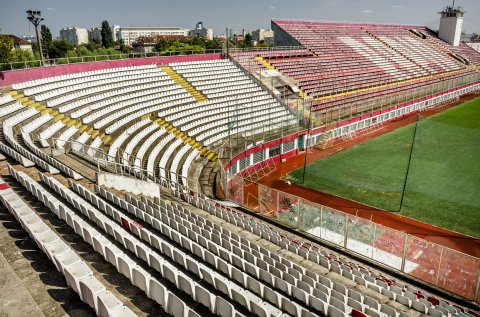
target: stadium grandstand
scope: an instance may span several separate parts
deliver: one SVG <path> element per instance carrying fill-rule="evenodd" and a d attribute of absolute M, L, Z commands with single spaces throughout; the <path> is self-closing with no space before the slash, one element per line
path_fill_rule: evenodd
<path fill-rule="evenodd" d="M 96 316 L 238 316 L 421 317 L 480 317 L 480 259 L 410 235 L 398 246 L 392 237 L 400 234 L 383 227 L 371 257 L 364 252 L 361 234 L 347 239 L 346 221 L 335 221 L 327 238 L 306 233 L 274 220 L 276 215 L 294 206 L 294 198 L 286 195 L 268 210 L 247 210 L 243 179 L 325 140 L 338 138 L 397 118 L 480 92 L 480 54 L 465 45 L 451 46 L 426 27 L 412 26 L 273 20 L 277 47 L 264 50 L 231 50 L 226 53 L 144 58 L 49 66 L 0 73 L 0 147 L 1 157 L 0 200 L 11 215 L 8 219 L 29 236 L 66 283 Z M 438 251 L 444 262 L 434 262 L 433 250 Z M 223 192 L 230 202 L 217 198 Z M 60 312 L 63 304 L 53 301 Z"/>

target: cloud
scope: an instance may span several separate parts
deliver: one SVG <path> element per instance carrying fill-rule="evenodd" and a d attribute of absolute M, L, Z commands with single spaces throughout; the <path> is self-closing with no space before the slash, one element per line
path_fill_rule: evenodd
<path fill-rule="evenodd" d="M 368 9 L 364 9 L 359 12 L 366 14 L 370 14 L 374 11 Z"/>
<path fill-rule="evenodd" d="M 272 11 L 276 9 L 274 6 L 270 6 L 269 9 L 269 10 L 273 10 Z"/>
<path fill-rule="evenodd" d="M 399 9 L 400 8 L 404 8 L 404 5 L 393 5 L 392 8 Z"/>
<path fill-rule="evenodd" d="M 47 7 L 47 10 L 50 11 L 54 10 L 54 8 L 52 7 Z"/>

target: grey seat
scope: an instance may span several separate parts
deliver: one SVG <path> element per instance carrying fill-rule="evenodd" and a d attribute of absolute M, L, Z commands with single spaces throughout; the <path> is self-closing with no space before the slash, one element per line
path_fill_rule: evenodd
<path fill-rule="evenodd" d="M 327 316 L 330 317 L 346 317 L 344 312 L 335 307 L 331 305 L 329 305 L 327 311 Z"/>
<path fill-rule="evenodd" d="M 217 297 L 216 301 L 215 312 L 218 315 L 222 317 L 229 317 L 233 316 L 233 311 L 235 311 L 233 305 L 221 297 Z"/>
<path fill-rule="evenodd" d="M 395 300 L 401 304 L 407 306 L 407 307 L 411 307 L 411 300 L 408 298 L 406 296 L 397 294 Z"/>
<path fill-rule="evenodd" d="M 340 300 L 334 297 L 330 297 L 330 299 L 329 304 L 334 307 L 340 310 L 340 311 L 345 312 L 345 303 Z"/>
<path fill-rule="evenodd" d="M 313 308 L 321 314 L 324 315 L 328 314 L 327 313 L 327 308 L 328 304 L 324 301 L 320 299 L 313 295 L 310 295 L 309 298 L 309 306 Z"/>
<path fill-rule="evenodd" d="M 374 299 L 368 296 L 365 296 L 363 302 L 365 305 L 375 309 L 376 310 L 378 310 L 378 304 L 377 300 Z"/>
<path fill-rule="evenodd" d="M 197 284 L 194 287 L 195 295 L 194 299 L 206 307 L 213 313 L 215 312 L 215 307 L 216 297 L 203 287 L 201 285 Z"/>
<path fill-rule="evenodd" d="M 299 316 L 300 308 L 301 308 L 299 305 L 287 298 L 283 298 L 281 308 L 282 306 L 282 310 L 286 311 L 287 313 L 293 316 Z"/>
<path fill-rule="evenodd" d="M 172 293 L 169 293 L 168 296 L 168 306 L 167 304 L 168 311 L 171 315 L 176 316 L 183 317 L 187 308 L 184 302 L 177 297 L 177 296 Z"/>
<path fill-rule="evenodd" d="M 380 311 L 386 314 L 387 316 L 392 317 L 396 317 L 396 310 L 390 306 L 383 304 L 382 304 L 380 308 Z"/>
<path fill-rule="evenodd" d="M 179 273 L 178 275 L 178 279 L 179 289 L 180 289 L 192 297 L 194 297 L 194 291 L 196 283 L 194 282 L 192 282 L 192 280 L 182 273 Z"/>
<path fill-rule="evenodd" d="M 426 314 L 427 310 L 427 309 L 424 303 L 417 301 L 412 301 L 412 308 L 420 312 L 421 313 Z"/>
<path fill-rule="evenodd" d="M 359 302 L 352 298 L 348 298 L 347 303 L 347 305 L 361 312 L 363 312 L 363 305 Z"/>
<path fill-rule="evenodd" d="M 149 281 L 151 277 L 151 275 L 139 266 L 136 266 L 132 268 L 132 283 L 148 294 Z"/>
<path fill-rule="evenodd" d="M 256 294 L 260 296 L 263 296 L 264 288 L 263 284 L 260 283 L 255 279 L 250 276 L 247 275 L 246 278 L 246 283 L 248 290 L 249 290 Z"/>

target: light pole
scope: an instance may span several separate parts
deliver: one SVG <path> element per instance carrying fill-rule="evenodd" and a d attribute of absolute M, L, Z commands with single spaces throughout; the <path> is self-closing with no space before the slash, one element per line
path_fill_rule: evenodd
<path fill-rule="evenodd" d="M 27 18 L 35 27 L 37 41 L 39 49 L 41 61 L 41 66 L 45 65 L 44 64 L 44 59 L 42 47 L 41 38 L 39 35 L 38 29 L 38 25 L 44 20 L 41 16 L 41 11 L 37 11 L 29 10 L 25 12 L 27 13 Z"/>

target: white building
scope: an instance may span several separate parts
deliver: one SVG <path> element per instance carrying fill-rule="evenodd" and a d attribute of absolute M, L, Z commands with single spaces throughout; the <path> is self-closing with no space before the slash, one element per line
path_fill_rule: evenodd
<path fill-rule="evenodd" d="M 83 28 L 74 27 L 70 27 L 68 28 L 62 28 L 60 31 L 60 39 L 64 40 L 70 43 L 70 44 L 77 45 L 88 43 L 88 33 L 87 29 Z"/>
<path fill-rule="evenodd" d="M 274 31 L 270 29 L 268 30 L 262 29 L 258 29 L 252 32 L 252 39 L 255 41 L 262 41 L 262 39 L 265 43 L 272 44 L 273 46 L 274 38 Z"/>
<path fill-rule="evenodd" d="M 114 27 L 115 39 L 118 40 L 122 39 L 126 45 L 130 46 L 140 37 L 145 37 L 168 36 L 166 35 L 175 36 L 188 36 L 190 30 L 177 27 L 119 27 L 115 25 Z"/>
<path fill-rule="evenodd" d="M 205 28 L 203 24 L 203 22 L 197 22 L 195 29 L 191 30 L 190 29 L 189 35 L 192 36 L 200 36 L 205 38 L 208 40 L 213 40 L 213 30 L 209 28 Z"/>
<path fill-rule="evenodd" d="M 455 8 L 452 6 L 448 6 L 441 12 L 440 25 L 439 30 L 438 37 L 453 46 L 459 46 L 461 37 L 461 33 L 463 21 L 464 12 L 459 8 Z"/>

